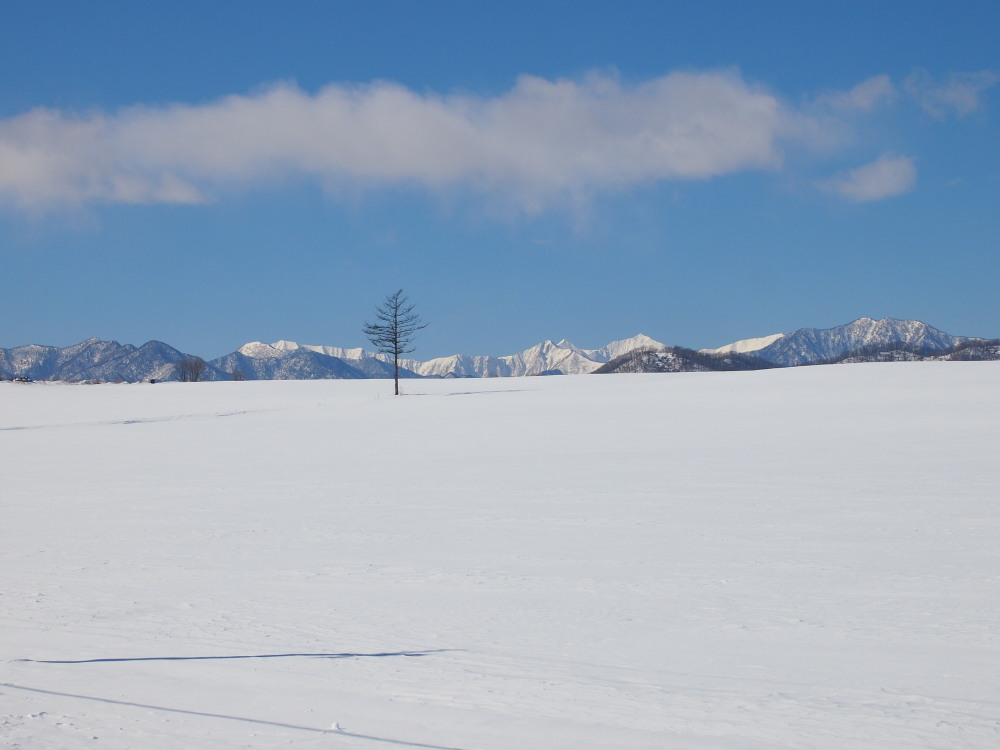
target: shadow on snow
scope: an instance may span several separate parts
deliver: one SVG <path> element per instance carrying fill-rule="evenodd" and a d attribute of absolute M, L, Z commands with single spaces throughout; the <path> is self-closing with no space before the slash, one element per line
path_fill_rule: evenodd
<path fill-rule="evenodd" d="M 406 747 L 423 748 L 430 750 L 463 750 L 462 748 L 409 741 L 370 735 L 343 730 L 322 729 L 259 719 L 167 707 L 113 699 L 34 688 L 10 683 L 2 683 L 2 687 L 36 693 L 92 701 L 112 705 L 125 706 L 202 717 L 228 720 L 288 729 L 313 732 L 323 734 L 333 734 Z M 431 652 L 403 652 L 398 655 L 418 655 Z M 349 654 L 344 656 L 381 656 L 384 654 Z M 225 658 L 261 658 L 259 657 L 221 657 Z M 337 658 L 341 655 L 331 655 Z"/>
<path fill-rule="evenodd" d="M 410 657 L 418 657 L 430 654 L 454 651 L 456 649 L 434 649 L 432 650 L 364 653 L 295 653 L 273 654 L 234 655 L 214 656 L 181 656 L 97 658 L 77 660 L 62 660 L 18 659 L 13 661 L 43 664 L 78 664 L 124 662 L 163 661 L 231 660 L 236 659 L 261 659 L 299 657 L 336 659 L 357 658 Z"/>

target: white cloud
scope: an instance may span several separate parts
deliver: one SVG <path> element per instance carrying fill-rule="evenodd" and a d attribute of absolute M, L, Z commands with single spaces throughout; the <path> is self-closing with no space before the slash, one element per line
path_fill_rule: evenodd
<path fill-rule="evenodd" d="M 1000 82 L 1000 75 L 992 71 L 965 72 L 953 73 L 943 80 L 936 80 L 926 70 L 917 69 L 904 81 L 904 91 L 929 114 L 938 119 L 944 119 L 950 112 L 960 117 L 970 114 L 981 107 L 981 93 Z"/>
<path fill-rule="evenodd" d="M 913 159 L 909 157 L 884 154 L 873 162 L 850 170 L 844 175 L 821 183 L 821 188 L 857 202 L 867 202 L 880 200 L 902 194 L 911 190 L 916 185 L 917 171 Z"/>
<path fill-rule="evenodd" d="M 890 77 L 884 73 L 865 80 L 845 92 L 833 92 L 820 97 L 818 102 L 832 109 L 838 110 L 870 112 L 880 105 L 890 104 L 896 100 L 898 93 Z"/>
<path fill-rule="evenodd" d="M 199 105 L 135 106 L 112 112 L 75 113 L 42 108 L 0 120 L 0 204 L 36 210 L 94 203 L 203 203 L 232 192 L 306 178 L 334 192 L 410 184 L 430 190 L 471 190 L 521 211 L 536 212 L 555 205 L 579 207 L 596 194 L 662 181 L 704 179 L 751 170 L 781 169 L 784 146 L 793 142 L 827 152 L 853 140 L 857 119 L 895 101 L 900 94 L 888 75 L 876 75 L 843 92 L 829 92 L 795 109 L 732 70 L 675 73 L 632 85 L 604 73 L 557 81 L 523 75 L 509 91 L 494 97 L 421 93 L 387 81 L 355 86 L 332 84 L 312 94 L 288 83 Z M 857 201 L 877 200 L 912 189 L 917 173 L 910 157 L 886 156 L 822 184 L 823 188 Z M 904 90 L 932 112 L 967 113 L 979 105 L 980 93 L 1000 79 L 992 73 L 956 74 L 940 84 L 919 70 L 907 79 Z"/>
<path fill-rule="evenodd" d="M 330 187 L 414 184 L 430 188 L 467 187 L 504 196 L 526 211 L 648 181 L 707 178 L 752 169 L 776 169 L 781 163 L 780 139 L 789 134 L 789 115 L 776 97 L 748 83 L 735 71 L 674 73 L 629 87 L 608 75 L 592 75 L 581 80 L 548 80 L 526 75 L 506 94 L 492 98 L 422 94 L 388 82 L 359 86 L 330 85 L 313 94 L 283 83 L 250 95 L 233 95 L 208 104 L 140 107 L 81 115 L 41 108 L 0 121 L 0 202 L 41 209 L 54 204 L 117 203 L 187 203 L 205 201 L 223 191 L 247 188 L 284 179 L 307 177 Z"/>
<path fill-rule="evenodd" d="M 856 127 L 864 118 L 871 117 L 878 110 L 894 103 L 898 98 L 898 90 L 888 75 L 881 74 L 869 78 L 845 91 L 828 91 L 806 101 L 800 112 L 791 114 L 790 118 L 794 122 L 797 139 L 816 150 L 829 152 L 857 140 Z"/>

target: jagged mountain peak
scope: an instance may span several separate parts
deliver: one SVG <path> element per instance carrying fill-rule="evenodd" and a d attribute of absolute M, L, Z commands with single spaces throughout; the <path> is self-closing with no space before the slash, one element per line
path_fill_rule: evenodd
<path fill-rule="evenodd" d="M 559 349 L 566 348 L 566 345 L 572 345 L 563 338 L 558 344 L 550 339 L 546 339 L 524 350 L 524 352 L 545 351 L 550 351 L 554 349 Z"/>
<path fill-rule="evenodd" d="M 566 374 L 588 373 L 614 357 L 638 347 L 662 347 L 662 345 L 642 333 L 630 338 L 618 340 L 599 349 L 589 350 L 581 349 L 565 338 L 555 341 L 547 339 L 515 354 L 502 356 L 474 356 L 459 354 L 424 361 L 405 359 L 400 361 L 401 366 L 415 374 L 430 377 L 484 377 L 533 375 L 545 372 L 560 372 Z M 372 372 L 384 372 L 386 363 L 392 361 L 387 355 L 374 353 L 361 348 L 348 348 L 320 345 L 305 345 L 285 339 L 268 344 L 259 341 L 246 343 L 234 353 L 252 359 L 281 360 L 308 352 L 341 360 L 350 366 Z M 280 369 L 279 365 L 263 366 L 247 362 L 240 369 L 258 371 Z M 220 369 L 235 367 L 232 363 L 219 364 Z"/>
<path fill-rule="evenodd" d="M 258 341 L 254 341 L 243 344 L 235 352 L 248 357 L 257 358 L 273 358 L 282 356 L 285 350 L 277 348 L 275 345 Z"/>

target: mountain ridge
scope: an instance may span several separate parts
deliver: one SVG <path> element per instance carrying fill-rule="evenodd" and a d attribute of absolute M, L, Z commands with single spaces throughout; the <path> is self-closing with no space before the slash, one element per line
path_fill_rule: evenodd
<path fill-rule="evenodd" d="M 501 356 L 457 354 L 428 360 L 402 359 L 400 376 L 407 378 L 510 377 L 550 374 L 583 374 L 595 372 L 669 372 L 755 369 L 841 362 L 898 361 L 917 359 L 1000 359 L 1000 345 L 994 340 L 948 334 L 920 321 L 862 318 L 830 329 L 803 328 L 793 333 L 748 339 L 715 349 L 695 351 L 678 347 L 669 347 L 641 333 L 594 349 L 581 349 L 567 340 L 546 340 L 514 354 Z M 92 338 L 66 348 L 30 344 L 0 351 L 0 378 L 79 381 L 138 381 L 175 379 L 177 363 L 190 356 L 160 341 L 151 341 L 139 346 Z M 272 343 L 248 342 L 231 353 L 205 363 L 201 380 L 254 379 L 337 379 L 388 378 L 392 376 L 391 357 L 363 349 L 301 344 L 284 339 Z"/>
<path fill-rule="evenodd" d="M 501 356 L 456 354 L 424 361 L 407 358 L 400 359 L 400 365 L 410 377 L 506 377 L 532 375 L 556 371 L 563 374 L 582 374 L 590 372 L 619 355 L 637 348 L 664 345 L 641 333 L 633 337 L 614 341 L 598 349 L 581 349 L 564 338 L 557 342 L 546 340 L 515 354 Z M 269 344 L 257 341 L 242 345 L 236 352 L 257 359 L 284 359 L 310 352 L 344 360 L 357 368 L 363 362 L 369 371 L 374 372 L 378 369 L 371 362 L 391 363 L 391 356 L 359 348 L 346 348 L 322 345 L 308 345 L 286 340 L 280 340 Z M 231 355 L 211 361 L 224 370 L 228 359 Z"/>
<path fill-rule="evenodd" d="M 792 366 L 817 363 L 841 357 L 849 352 L 865 348 L 879 348 L 885 351 L 901 346 L 921 350 L 926 354 L 942 354 L 965 342 L 977 340 L 973 337 L 953 336 L 920 321 L 885 318 L 879 320 L 863 317 L 846 324 L 826 329 L 804 328 L 791 334 L 783 335 L 772 343 L 754 351 L 755 356 L 783 366 Z"/>
<path fill-rule="evenodd" d="M 633 373 L 727 371 L 811 365 L 932 360 L 941 361 L 1000 360 L 1000 342 L 976 337 L 953 336 L 920 321 L 885 318 L 879 320 L 863 317 L 849 323 L 827 329 L 803 328 L 793 333 L 740 341 L 726 346 L 697 352 L 679 347 L 639 349 L 613 360 L 599 369 L 598 373 Z"/>

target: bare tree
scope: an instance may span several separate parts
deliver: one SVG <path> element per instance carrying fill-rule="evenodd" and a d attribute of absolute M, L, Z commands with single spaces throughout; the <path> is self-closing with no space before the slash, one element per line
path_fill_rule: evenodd
<path fill-rule="evenodd" d="M 394 294 L 387 296 L 384 302 L 375 309 L 376 323 L 365 322 L 363 328 L 364 333 L 380 353 L 393 355 L 395 395 L 399 395 L 399 359 L 401 355 L 415 351 L 411 345 L 416 332 L 426 327 L 419 315 L 414 312 L 415 305 L 409 303 L 401 288 Z"/>
<path fill-rule="evenodd" d="M 182 382 L 198 382 L 204 374 L 207 367 L 206 362 L 199 357 L 188 355 L 184 355 L 180 361 L 176 364 L 175 369 L 178 380 Z"/>
<path fill-rule="evenodd" d="M 241 369 L 234 369 L 231 373 L 231 377 L 233 381 L 247 381 L 247 375 L 245 371 Z"/>

